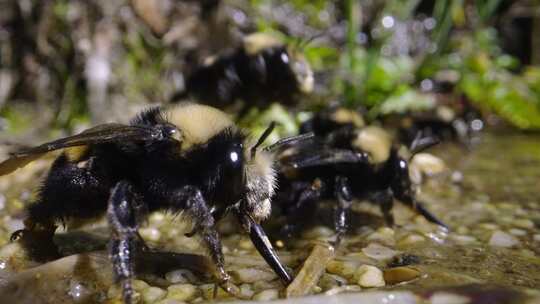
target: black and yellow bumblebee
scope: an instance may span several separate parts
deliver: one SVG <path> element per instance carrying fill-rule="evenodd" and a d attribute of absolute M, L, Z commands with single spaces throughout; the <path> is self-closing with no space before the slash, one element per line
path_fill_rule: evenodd
<path fill-rule="evenodd" d="M 14 153 L 10 158 L 0 164 L 0 176 L 20 168 L 52 151 L 61 150 L 61 154 L 53 163 L 34 203 L 26 208 L 25 229 L 13 233 L 12 239 L 39 238 L 51 244 L 57 225 L 90 220 L 106 215 L 112 232 L 110 251 L 115 277 L 122 284 L 124 301 L 131 304 L 132 292 L 131 281 L 134 275 L 133 258 L 146 247 L 138 232 L 139 225 L 148 213 L 158 210 L 167 210 L 175 213 L 182 212 L 191 217 L 194 227 L 190 235 L 197 233 L 201 236 L 217 269 L 217 278 L 221 287 L 231 293 L 238 294 L 237 288 L 231 283 L 225 270 L 221 243 L 215 225 L 226 212 L 234 213 L 260 253 L 285 284 L 291 282 L 291 277 L 283 267 L 259 223 L 270 215 L 271 208 L 270 199 L 275 192 L 276 175 L 273 165 L 273 150 L 296 138 L 284 139 L 261 150 L 260 146 L 273 129 L 273 123 L 257 141 L 251 141 L 247 134 L 235 126 L 225 113 L 212 107 L 191 103 L 182 103 L 169 108 L 155 107 L 141 113 L 128 124 L 107 124 L 96 126 L 76 135 L 60 139 Z"/>
<path fill-rule="evenodd" d="M 395 198 L 423 216 L 429 221 L 447 229 L 446 225 L 427 210 L 421 202 L 417 201 L 412 183 L 409 176 L 409 157 L 435 144 L 437 140 L 430 137 L 417 137 L 411 147 L 409 155 L 405 155 L 399 144 L 395 144 L 388 133 L 380 127 L 374 126 L 358 127 L 363 123 L 355 112 L 341 108 L 335 108 L 316 116 L 301 126 L 303 132 L 311 131 L 315 133 L 315 139 L 292 147 L 280 153 L 279 160 L 278 192 L 274 202 L 282 207 L 288 220 L 282 232 L 288 234 L 293 233 L 297 224 L 306 218 L 306 214 L 315 212 L 318 202 L 327 199 L 337 199 L 337 204 L 334 209 L 334 224 L 336 232 L 336 244 L 340 242 L 347 229 L 347 215 L 354 199 L 366 199 L 379 205 L 387 225 L 394 226 L 392 209 Z"/>
<path fill-rule="evenodd" d="M 238 101 L 242 102 L 239 117 L 251 107 L 265 108 L 272 102 L 276 101 L 289 105 L 295 104 L 299 93 L 309 93 L 313 90 L 314 82 L 313 71 L 301 52 L 287 46 L 276 37 L 263 33 L 255 33 L 245 37 L 241 46 L 232 52 L 218 56 L 208 58 L 204 64 L 194 69 L 186 78 L 184 91 L 175 93 L 171 100 L 175 102 L 191 97 L 198 102 L 222 109 L 234 108 Z"/>

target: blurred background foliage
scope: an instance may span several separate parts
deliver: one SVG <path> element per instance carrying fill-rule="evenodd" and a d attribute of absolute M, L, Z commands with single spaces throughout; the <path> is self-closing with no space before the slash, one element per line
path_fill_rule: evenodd
<path fill-rule="evenodd" d="M 494 113 L 520 129 L 540 129 L 540 1 L 460 0 L 423 1 L 419 0 L 382 1 L 234 0 L 227 1 L 131 0 L 106 1 L 64 0 L 5 0 L 0 3 L 0 128 L 7 134 L 43 133 L 49 130 L 66 130 L 110 120 L 125 120 L 144 104 L 167 101 L 175 91 L 182 89 L 184 76 L 207 57 L 234 48 L 244 34 L 258 31 L 271 32 L 282 37 L 291 44 L 301 47 L 316 73 L 316 89 L 300 107 L 308 112 L 335 101 L 365 111 L 371 120 L 397 113 L 402 114 L 432 109 L 442 102 L 471 102 L 485 114 Z M 284 117 L 289 113 L 278 106 L 269 110 Z M 282 119 L 287 128 L 294 128 L 287 119 Z M 254 114 L 247 117 L 247 121 L 256 119 Z"/>

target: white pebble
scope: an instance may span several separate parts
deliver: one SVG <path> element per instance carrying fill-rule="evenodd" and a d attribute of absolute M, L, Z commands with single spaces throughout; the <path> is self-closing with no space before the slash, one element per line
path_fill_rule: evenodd
<path fill-rule="evenodd" d="M 160 288 L 156 287 L 149 287 L 141 292 L 144 303 L 155 303 L 155 302 L 164 298 L 167 292 L 164 290 Z"/>
<path fill-rule="evenodd" d="M 516 236 L 523 236 L 527 235 L 527 231 L 523 230 L 524 229 L 513 228 L 509 230 L 509 233 Z"/>
<path fill-rule="evenodd" d="M 88 301 L 87 300 L 89 299 L 87 297 L 91 295 L 92 291 L 91 291 L 85 286 L 79 282 L 77 281 L 71 280 L 70 283 L 68 294 L 73 298 L 74 302 Z"/>
<path fill-rule="evenodd" d="M 379 261 L 388 260 L 392 259 L 398 252 L 389 248 L 375 243 L 371 243 L 366 247 L 362 249 L 362 252 L 367 256 L 374 259 Z"/>
<path fill-rule="evenodd" d="M 354 275 L 355 280 L 356 280 L 358 285 L 362 287 L 380 287 L 385 286 L 385 282 L 383 276 L 383 272 L 375 266 L 367 265 L 361 265 L 356 271 Z"/>
<path fill-rule="evenodd" d="M 465 244 L 476 242 L 476 238 L 472 236 L 455 234 L 450 236 L 452 240 L 453 240 L 458 243 Z"/>
<path fill-rule="evenodd" d="M 539 242 L 540 242 L 540 234 L 536 234 L 533 236 L 533 240 Z"/>
<path fill-rule="evenodd" d="M 534 222 L 528 219 L 516 219 L 518 220 L 514 220 L 513 224 L 517 227 L 519 228 L 528 229 L 533 229 L 535 225 L 534 226 Z"/>
<path fill-rule="evenodd" d="M 253 283 L 259 281 L 269 281 L 277 277 L 274 272 L 269 270 L 252 267 L 253 268 L 245 268 L 237 269 L 229 271 L 229 272 L 232 277 L 236 282 L 247 283 Z"/>
<path fill-rule="evenodd" d="M 492 235 L 489 241 L 489 245 L 493 246 L 502 247 L 506 247 L 506 248 L 515 246 L 519 244 L 519 240 L 517 239 L 513 236 L 509 234 L 502 231 L 495 231 Z"/>
<path fill-rule="evenodd" d="M 367 237 L 368 240 L 373 241 L 378 241 L 384 244 L 390 245 L 394 245 L 395 241 L 394 237 L 395 233 L 394 230 L 388 227 L 381 227 Z"/>
<path fill-rule="evenodd" d="M 197 281 L 197 277 L 190 271 L 185 269 L 177 269 L 179 270 L 174 270 L 167 273 L 165 275 L 166 280 L 173 284 L 182 283 L 194 283 Z"/>
<path fill-rule="evenodd" d="M 188 284 L 174 284 L 176 285 L 172 285 L 167 288 L 167 298 L 175 299 L 177 300 L 184 301 L 188 301 L 196 297 L 197 293 L 197 289 L 194 285 Z"/>
<path fill-rule="evenodd" d="M 276 289 L 267 289 L 269 290 L 265 290 L 258 293 L 253 297 L 254 300 L 261 301 L 266 301 L 278 299 L 279 295 L 279 291 Z"/>

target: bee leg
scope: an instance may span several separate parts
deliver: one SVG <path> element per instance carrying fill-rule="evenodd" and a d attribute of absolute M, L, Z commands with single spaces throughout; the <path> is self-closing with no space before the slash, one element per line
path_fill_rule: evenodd
<path fill-rule="evenodd" d="M 297 202 L 292 203 L 290 208 L 287 211 L 287 222 L 281 230 L 282 234 L 289 237 L 296 231 L 298 227 L 300 222 L 304 220 L 311 215 L 315 213 L 317 206 L 309 203 L 316 202 L 321 196 L 321 186 L 314 183 L 311 185 L 306 185 L 305 184 L 306 188 L 302 189 L 296 201 Z M 305 214 L 309 212 L 309 215 Z"/>
<path fill-rule="evenodd" d="M 131 185 L 124 181 L 120 181 L 113 189 L 110 196 L 108 205 L 107 216 L 111 231 L 111 239 L 109 245 L 109 252 L 112 262 L 115 281 L 121 283 L 124 303 L 128 304 L 133 302 L 133 295 L 132 280 L 134 276 L 135 256 L 141 249 L 140 236 L 137 231 L 139 226 L 138 223 L 143 215 L 139 207 L 142 206 L 140 199 L 133 190 Z"/>
<path fill-rule="evenodd" d="M 215 222 L 210 209 L 207 204 L 199 189 L 191 186 L 186 186 L 175 193 L 174 201 L 185 204 L 179 207 L 189 213 L 194 223 L 193 231 L 197 231 L 201 236 L 205 244 L 209 251 L 210 257 L 216 266 L 216 274 L 219 286 L 232 295 L 236 297 L 242 298 L 239 288 L 230 282 L 230 277 L 226 272 L 224 268 L 224 257 L 222 251 L 222 245 L 217 231 L 215 227 Z"/>
<path fill-rule="evenodd" d="M 383 215 L 385 222 L 387 226 L 392 227 L 395 225 L 394 217 L 392 211 L 394 199 L 392 190 L 388 189 L 383 191 L 377 192 L 373 194 L 371 200 L 378 204 Z"/>
<path fill-rule="evenodd" d="M 334 211 L 334 222 L 336 233 L 336 240 L 334 245 L 337 247 L 340 243 L 347 230 L 348 226 L 347 221 L 348 213 L 350 209 L 352 202 L 352 192 L 347 178 L 343 176 L 335 176 L 335 188 L 334 190 L 338 203 Z"/>
<path fill-rule="evenodd" d="M 236 213 L 244 229 L 248 232 L 255 247 L 268 264 L 279 277 L 285 286 L 287 286 L 292 282 L 292 278 L 280 261 L 261 225 L 256 222 L 245 210 L 236 210 Z"/>
<path fill-rule="evenodd" d="M 405 193 L 398 193 L 395 197 L 399 200 L 419 214 L 423 216 L 426 220 L 439 226 L 449 231 L 449 227 L 443 222 L 434 215 L 426 208 L 424 204 L 416 200 L 412 195 Z"/>

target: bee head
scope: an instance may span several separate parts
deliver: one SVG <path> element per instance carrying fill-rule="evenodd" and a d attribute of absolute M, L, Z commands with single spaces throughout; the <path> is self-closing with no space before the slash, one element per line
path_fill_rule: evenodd
<path fill-rule="evenodd" d="M 274 159 L 273 153 L 264 149 L 258 151 L 259 147 L 271 133 L 275 125 L 273 122 L 250 148 L 245 150 L 245 182 L 246 190 L 243 208 L 251 215 L 254 220 L 259 221 L 263 220 L 270 215 L 271 209 L 270 199 L 274 194 L 276 183 L 276 173 L 273 165 Z"/>
<path fill-rule="evenodd" d="M 301 134 L 301 135 L 284 138 L 260 150 L 259 147 L 271 133 L 275 126 L 275 122 L 272 122 L 250 149 L 245 151 L 246 159 L 245 175 L 246 185 L 246 194 L 243 203 L 243 207 L 254 220 L 261 221 L 270 215 L 271 209 L 270 199 L 274 196 L 276 185 L 276 172 L 274 166 L 275 157 L 274 152 L 275 150 L 297 142 L 313 138 L 313 133 Z"/>

